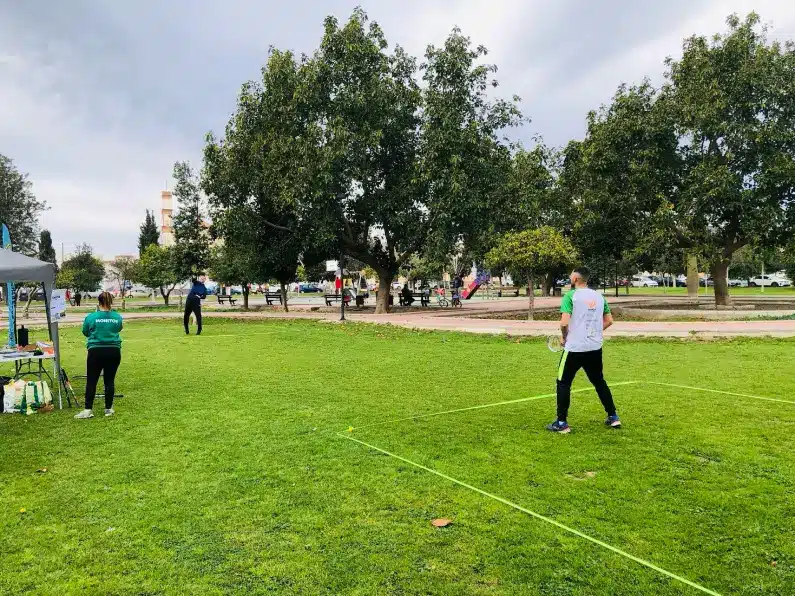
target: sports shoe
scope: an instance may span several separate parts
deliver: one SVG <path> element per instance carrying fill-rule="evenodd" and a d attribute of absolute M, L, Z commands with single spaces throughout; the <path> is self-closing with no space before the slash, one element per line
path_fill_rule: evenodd
<path fill-rule="evenodd" d="M 88 419 L 93 418 L 93 411 L 91 410 L 84 409 L 84 410 L 74 416 L 75 419 Z"/>
<path fill-rule="evenodd" d="M 550 424 L 545 428 L 551 432 L 562 433 L 562 434 L 569 433 L 571 429 L 566 421 L 560 421 L 558 420 Z"/>
<path fill-rule="evenodd" d="M 115 412 L 112 408 L 108 409 L 106 408 L 104 411 L 104 415 L 107 417 L 113 416 L 115 413 Z"/>
<path fill-rule="evenodd" d="M 621 423 L 620 419 L 618 415 L 608 416 L 605 421 L 605 425 L 611 428 L 621 428 Z"/>

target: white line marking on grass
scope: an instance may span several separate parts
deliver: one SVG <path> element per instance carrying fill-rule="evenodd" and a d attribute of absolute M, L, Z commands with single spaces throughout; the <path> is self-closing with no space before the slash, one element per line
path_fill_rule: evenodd
<path fill-rule="evenodd" d="M 795 401 L 745 394 L 705 388 L 694 387 L 676 384 L 663 383 L 650 381 L 642 381 L 642 383 L 647 384 L 666 387 L 683 389 L 706 392 L 745 398 L 782 403 L 792 404 L 795 405 Z"/>
<path fill-rule="evenodd" d="M 548 393 L 524 398 L 461 408 L 427 414 L 424 414 L 374 423 L 367 424 L 351 428 L 354 430 L 418 419 L 433 417 L 449 414 L 475 410 L 499 406 L 519 403 L 547 398 L 556 397 L 556 393 Z M 611 387 L 630 385 L 640 383 L 640 381 L 625 381 L 610 384 Z M 593 391 L 594 387 L 572 390 L 571 393 L 577 393 Z"/>
<path fill-rule="evenodd" d="M 705 593 L 715 596 L 720 596 L 719 593 L 698 584 L 655 565 L 650 562 L 626 552 L 543 515 L 523 507 L 506 499 L 490 493 L 440 472 L 347 435 L 338 435 L 345 438 L 437 476 L 515 509 L 606 549 L 653 570 Z"/>

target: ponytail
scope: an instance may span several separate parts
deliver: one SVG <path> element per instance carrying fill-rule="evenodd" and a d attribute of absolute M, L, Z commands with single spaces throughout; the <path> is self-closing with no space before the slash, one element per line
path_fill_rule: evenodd
<path fill-rule="evenodd" d="M 113 296 L 110 292 L 104 291 L 98 296 L 99 305 L 106 308 L 111 309 L 113 302 Z"/>

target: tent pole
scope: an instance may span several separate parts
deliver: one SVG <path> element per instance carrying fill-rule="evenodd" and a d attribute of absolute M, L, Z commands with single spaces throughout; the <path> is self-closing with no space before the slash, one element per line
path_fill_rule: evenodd
<path fill-rule="evenodd" d="M 58 387 L 58 395 L 59 409 L 63 409 L 62 402 L 60 356 L 58 321 L 52 321 L 50 309 L 52 288 L 48 286 L 45 282 L 44 285 L 45 308 L 48 325 L 49 336 L 53 344 L 54 354 L 54 363 L 55 381 Z"/>

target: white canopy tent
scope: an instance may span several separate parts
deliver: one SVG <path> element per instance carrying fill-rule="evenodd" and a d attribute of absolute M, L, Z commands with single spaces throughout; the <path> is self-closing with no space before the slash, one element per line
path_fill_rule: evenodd
<path fill-rule="evenodd" d="M 8 250 L 0 250 L 0 282 L 35 282 L 43 285 L 45 298 L 45 308 L 50 339 L 53 343 L 55 359 L 55 381 L 58 385 L 59 395 L 61 379 L 60 355 L 58 331 L 58 322 L 51 321 L 50 309 L 56 274 L 55 265 Z"/>

